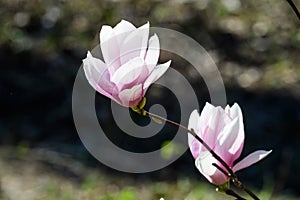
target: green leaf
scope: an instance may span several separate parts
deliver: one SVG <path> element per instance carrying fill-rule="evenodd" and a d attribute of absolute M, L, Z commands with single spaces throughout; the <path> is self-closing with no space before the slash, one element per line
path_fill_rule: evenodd
<path fill-rule="evenodd" d="M 154 117 L 151 117 L 152 120 L 159 124 L 162 124 L 164 122 L 158 118 Z"/>

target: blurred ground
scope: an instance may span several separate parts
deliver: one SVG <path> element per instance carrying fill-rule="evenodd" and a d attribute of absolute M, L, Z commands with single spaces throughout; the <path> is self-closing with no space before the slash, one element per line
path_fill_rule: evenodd
<path fill-rule="evenodd" d="M 23 150 L 16 151 L 10 148 L 2 148 L 0 153 L 1 157 L 0 161 L 1 199 L 7 200 L 11 199 L 26 200 L 38 199 L 49 200 L 59 199 L 64 200 L 82 199 L 93 200 L 95 199 L 108 200 L 116 199 L 121 200 L 131 200 L 158 199 L 163 198 L 172 200 L 217 199 L 232 199 L 221 193 L 215 192 L 214 186 L 204 183 L 183 177 L 179 177 L 175 180 L 150 180 L 145 177 L 134 178 L 128 175 L 122 176 L 121 180 L 119 176 L 112 174 L 108 174 L 101 170 L 97 170 L 85 166 L 81 163 L 72 159 L 68 156 L 54 152 L 42 150 L 38 150 L 27 152 Z M 262 199 L 269 199 L 271 195 L 271 188 L 265 187 L 261 192 L 256 191 Z M 290 196 L 281 196 L 272 199 L 280 200 L 287 199 L 296 199 Z"/>
<path fill-rule="evenodd" d="M 126 19 L 139 26 L 148 21 L 154 26 L 169 28 L 179 31 L 197 40 L 211 55 L 219 68 L 226 86 L 228 103 L 238 102 L 243 109 L 246 133 L 245 149 L 243 155 L 257 149 L 273 149 L 272 155 L 261 163 L 240 173 L 241 178 L 259 191 L 265 187 L 276 196 L 284 194 L 299 196 L 300 159 L 296 156 L 300 154 L 300 35 L 299 22 L 285 0 L 250 1 L 230 0 L 201 0 L 197 1 L 187 0 L 159 1 L 153 0 L 111 1 L 71 0 L 52 1 L 30 0 L 0 0 L 0 60 L 1 64 L 0 83 L 0 144 L 5 147 L 1 156 L 1 179 L 2 189 L 9 199 L 19 199 L 27 194 L 18 195 L 24 186 L 40 189 L 35 199 L 60 198 L 72 199 L 80 197 L 90 199 L 82 188 L 90 170 L 95 170 L 95 177 L 104 176 L 103 182 L 92 181 L 95 186 L 90 193 L 98 193 L 100 199 L 120 199 L 118 195 L 132 195 L 131 191 L 136 194 L 140 191 L 147 193 L 144 199 L 151 199 L 159 196 L 151 196 L 154 190 L 162 190 L 159 183 L 167 184 L 166 188 L 174 187 L 182 193 L 175 197 L 169 190 L 170 199 L 183 199 L 194 189 L 193 184 L 202 184 L 203 179 L 194 168 L 192 159 L 188 151 L 180 160 L 163 170 L 145 175 L 136 181 L 137 175 L 128 175 L 128 179 L 135 183 L 126 188 L 123 180 L 124 174 L 110 170 L 98 163 L 88 154 L 78 138 L 72 119 L 71 98 L 73 84 L 76 74 L 87 51 L 93 48 L 98 42 L 98 32 L 103 24 L 114 25 L 122 19 Z M 59 174 L 52 174 L 52 168 L 57 165 L 49 160 L 61 157 L 66 154 L 82 167 L 79 180 L 71 174 L 66 173 L 60 166 L 54 170 Z M 29 152 L 43 150 L 57 153 L 43 158 L 46 162 L 34 161 L 36 156 L 23 156 L 17 159 L 6 149 L 6 145 L 17 149 L 25 149 Z M 201 105 L 210 100 L 205 86 L 190 73 L 191 82 L 197 90 Z M 107 99 L 98 96 L 97 109 L 101 112 L 107 112 L 105 106 L 110 104 Z M 177 65 L 171 66 L 182 72 L 186 63 L 175 57 L 171 57 Z M 179 190 L 178 182 L 181 178 L 190 184 Z M 98 189 L 106 185 L 118 185 L 119 189 L 103 189 Z M 199 186 L 199 195 L 203 195 L 202 187 L 207 188 L 209 184 Z M 300 8 L 300 0 L 294 0 L 295 4 Z M 210 195 L 209 191 L 214 192 L 212 187 L 204 195 Z M 113 192 L 112 198 L 104 196 Z M 168 54 L 162 54 L 163 59 L 167 58 Z M 140 183 L 146 186 L 139 187 Z M 110 120 L 108 115 L 106 121 Z"/>

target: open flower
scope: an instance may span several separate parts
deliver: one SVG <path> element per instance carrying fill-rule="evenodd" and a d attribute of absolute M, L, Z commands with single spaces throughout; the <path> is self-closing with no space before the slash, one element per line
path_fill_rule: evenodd
<path fill-rule="evenodd" d="M 235 172 L 251 165 L 266 157 L 272 151 L 266 151 L 262 150 L 256 151 L 247 156 L 235 165 L 234 162 L 241 154 L 244 143 L 244 129 L 242 111 L 236 102 L 232 107 L 226 106 L 225 110 L 220 107 L 215 107 L 207 102 L 200 116 L 196 110 L 193 111 L 190 116 L 188 128 L 194 130 L 196 134 L 206 142 L 213 151 L 224 160 L 231 169 Z M 214 166 L 211 164 L 215 163 L 227 172 L 226 168 L 213 157 L 203 145 L 190 134 L 188 137 L 189 141 L 189 146 L 192 154 L 195 159 L 195 164 L 198 170 L 212 183 L 216 185 L 221 185 L 227 182 L 230 179 Z"/>
<path fill-rule="evenodd" d="M 123 20 L 113 28 L 106 25 L 102 26 L 100 33 L 100 45 L 104 61 L 101 60 L 92 56 L 90 52 L 87 53 L 87 57 L 83 60 L 83 65 L 86 77 L 90 84 L 95 90 L 113 100 L 119 104 L 126 107 L 134 107 L 139 103 L 145 94 L 149 86 L 164 74 L 170 65 L 171 61 L 158 65 L 157 64 L 160 52 L 160 45 L 159 40 L 156 34 L 149 38 L 149 22 L 142 26 L 137 28 L 128 21 Z"/>

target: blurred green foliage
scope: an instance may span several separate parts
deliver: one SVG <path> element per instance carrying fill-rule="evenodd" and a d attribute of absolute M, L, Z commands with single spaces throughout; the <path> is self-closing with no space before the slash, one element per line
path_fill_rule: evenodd
<path fill-rule="evenodd" d="M 171 0 L 167 1 L 149 0 L 127 0 L 103 1 L 61 0 L 49 1 L 33 0 L 29 1 L 21 0 L 1 0 L 0 5 L 0 12 L 1 16 L 0 23 L 1 30 L 0 45 L 8 45 L 16 52 L 31 50 L 44 57 L 53 57 L 61 51 L 66 50 L 78 52 L 81 57 L 85 54 L 86 50 L 90 49 L 98 43 L 98 34 L 101 26 L 105 24 L 113 26 L 122 19 L 126 19 L 138 26 L 148 21 L 154 26 L 159 26 L 176 29 L 193 37 L 206 47 L 220 51 L 218 57 L 228 59 L 247 68 L 238 72 L 235 83 L 245 87 L 256 85 L 260 87 L 284 87 L 289 84 L 298 82 L 300 78 L 299 65 L 299 58 L 300 34 L 298 21 L 288 4 L 284 1 L 262 1 L 218 0 L 214 1 L 208 0 L 197 1 L 193 0 Z M 227 43 L 231 41 L 218 41 L 219 33 L 230 34 L 234 40 L 232 44 Z M 279 72 L 275 67 L 284 61 L 286 63 Z M 255 73 L 254 78 L 246 78 L 254 74 L 248 73 L 249 68 Z M 221 67 L 224 76 L 229 74 Z M 299 0 L 294 0 L 296 5 L 300 4 Z M 231 61 L 228 65 L 232 67 Z M 219 39 L 226 40 L 226 38 Z"/>

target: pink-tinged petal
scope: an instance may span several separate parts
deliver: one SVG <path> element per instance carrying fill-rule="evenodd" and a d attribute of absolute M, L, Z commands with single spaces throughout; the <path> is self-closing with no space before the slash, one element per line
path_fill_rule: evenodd
<path fill-rule="evenodd" d="M 115 35 L 117 39 L 119 46 L 121 45 L 126 37 L 135 30 L 136 30 L 136 27 L 131 23 L 125 20 L 121 20 L 121 22 L 116 25 L 113 29 Z"/>
<path fill-rule="evenodd" d="M 160 45 L 159 40 L 156 34 L 154 34 L 149 40 L 149 46 L 146 53 L 145 60 L 146 63 L 149 71 L 151 72 L 157 64 L 159 58 L 160 50 Z"/>
<path fill-rule="evenodd" d="M 110 98 L 112 97 L 110 93 L 108 92 L 98 84 L 100 79 L 103 78 L 107 78 L 104 76 L 106 69 L 106 65 L 100 59 L 94 58 L 90 52 L 88 50 L 87 56 L 83 61 L 83 66 L 86 77 L 91 86 L 97 91 L 106 96 Z"/>
<path fill-rule="evenodd" d="M 126 84 L 123 86 L 124 90 L 126 88 L 130 88 L 134 86 L 134 85 L 143 84 L 148 77 L 150 73 L 149 72 L 148 68 L 145 66 L 144 65 L 140 74 L 137 79 L 136 79 L 132 82 L 128 84 Z"/>
<path fill-rule="evenodd" d="M 140 75 L 144 67 L 144 61 L 142 58 L 138 57 L 135 58 L 129 61 L 122 66 L 115 72 L 111 78 L 111 81 L 115 83 L 121 91 L 124 85 L 128 84 L 136 80 Z"/>
<path fill-rule="evenodd" d="M 232 119 L 236 117 L 241 117 L 242 119 L 243 115 L 242 117 L 242 113 L 241 109 L 237 103 L 234 103 L 232 107 L 230 109 L 230 116 Z"/>
<path fill-rule="evenodd" d="M 225 111 L 224 122 L 226 125 L 227 129 L 223 131 L 220 135 L 221 136 L 222 135 L 223 136 L 223 140 L 227 140 L 226 138 L 229 136 L 224 136 L 224 131 L 225 131 L 229 134 L 231 134 L 229 139 L 226 143 L 226 145 L 221 145 L 218 147 L 218 151 L 223 152 L 223 156 L 227 158 L 228 164 L 232 165 L 235 160 L 239 157 L 242 151 L 244 143 L 244 131 L 243 118 L 241 110 L 239 106 L 235 103 L 232 107 L 226 106 Z M 228 126 L 235 120 L 238 120 L 237 123 L 235 121 L 235 129 L 229 130 L 233 127 Z M 220 142 L 223 143 L 223 141 Z"/>
<path fill-rule="evenodd" d="M 203 124 L 201 128 L 203 133 L 202 135 L 202 139 L 204 139 L 207 144 L 213 149 L 216 145 L 218 136 L 223 127 L 222 121 L 223 119 L 223 115 L 222 110 L 220 110 L 217 106 L 212 112 L 210 115 L 209 119 L 206 124 Z M 201 124 L 201 121 L 200 122 Z"/>
<path fill-rule="evenodd" d="M 138 83 L 144 83 L 146 79 L 147 79 L 150 74 L 150 72 L 146 66 L 144 66 L 142 71 L 141 74 L 138 79 Z"/>
<path fill-rule="evenodd" d="M 171 60 L 167 62 L 162 64 L 157 65 L 145 81 L 143 88 L 146 91 L 151 84 L 157 80 L 166 72 L 169 67 L 171 63 Z"/>
<path fill-rule="evenodd" d="M 203 125 L 207 124 L 208 120 L 209 120 L 211 115 L 215 110 L 216 108 L 212 105 L 209 103 L 207 101 L 200 115 L 200 121 L 201 125 Z"/>
<path fill-rule="evenodd" d="M 232 146 L 229 150 L 234 156 L 233 157 L 233 161 L 237 159 L 240 156 L 243 149 L 245 137 L 243 119 L 243 117 L 241 109 L 237 103 L 234 103 L 230 110 L 230 115 L 233 120 L 236 116 L 238 118 L 239 122 L 239 129 L 238 134 L 235 141 Z"/>
<path fill-rule="evenodd" d="M 142 88 L 142 84 L 138 85 L 137 85 L 129 89 L 126 89 L 120 92 L 119 97 L 121 99 L 122 103 L 122 105 L 128 107 L 132 107 L 138 104 L 142 98 L 143 97 L 142 94 L 143 93 Z"/>
<path fill-rule="evenodd" d="M 214 166 L 213 167 L 213 163 L 215 163 L 217 164 L 218 162 L 210 153 L 206 151 L 207 152 L 201 152 L 199 156 L 195 161 L 195 164 L 197 168 L 200 172 L 202 174 L 207 178 L 207 180 L 216 185 L 221 185 L 225 183 L 229 180 L 227 176 L 226 176 L 219 170 Z"/>
<path fill-rule="evenodd" d="M 217 139 L 220 146 L 223 146 L 224 149 L 229 150 L 234 142 L 238 134 L 239 128 L 239 122 L 238 118 L 236 118 L 233 120 L 228 124 L 224 127 L 224 128 L 219 134 Z"/>
<path fill-rule="evenodd" d="M 220 156 L 221 156 L 224 161 L 230 166 L 232 166 L 234 160 L 233 159 L 234 152 L 231 152 L 230 150 L 236 139 L 239 131 L 238 118 L 236 118 L 229 124 L 227 124 L 223 130 L 218 136 L 217 140 L 218 142 L 215 149 L 216 153 Z"/>
<path fill-rule="evenodd" d="M 125 39 L 120 46 L 120 58 L 121 64 L 123 64 L 127 62 L 131 59 L 137 57 L 139 57 L 144 58 L 147 47 L 148 40 L 149 34 L 149 22 L 144 25 L 138 28 L 128 35 Z"/>
<path fill-rule="evenodd" d="M 97 84 L 103 89 L 109 93 L 113 96 L 119 92 L 117 87 L 114 83 L 110 81 L 110 75 L 108 71 L 109 70 L 105 70 L 101 77 L 100 76 Z"/>
<path fill-rule="evenodd" d="M 225 112 L 229 117 L 230 115 L 230 107 L 231 106 L 227 105 L 224 110 L 225 110 Z"/>
<path fill-rule="evenodd" d="M 199 156 L 201 145 L 201 143 L 197 140 L 189 133 L 188 136 L 188 142 L 190 150 L 192 154 L 195 159 Z M 196 133 L 197 135 L 197 128 L 198 124 L 199 114 L 197 110 L 194 110 L 191 114 L 189 120 L 188 128 L 189 130 L 193 129 Z"/>
<path fill-rule="evenodd" d="M 190 133 L 189 136 L 189 147 L 192 154 L 195 160 L 198 157 L 201 150 L 202 144 L 192 136 L 191 135 Z"/>
<path fill-rule="evenodd" d="M 105 62 L 108 67 L 110 74 L 112 74 L 117 70 L 120 65 L 120 48 L 116 37 L 113 30 L 110 26 L 105 26 L 107 25 L 103 26 L 102 27 L 100 31 L 100 43 L 101 49 L 103 56 Z"/>
<path fill-rule="evenodd" d="M 261 160 L 266 157 L 266 156 L 272 152 L 272 150 L 268 151 L 263 150 L 259 150 L 257 151 L 256 151 L 247 156 L 239 162 L 237 164 L 233 165 L 235 166 L 231 169 L 235 172 L 247 167 Z"/>

